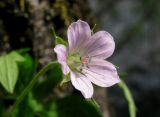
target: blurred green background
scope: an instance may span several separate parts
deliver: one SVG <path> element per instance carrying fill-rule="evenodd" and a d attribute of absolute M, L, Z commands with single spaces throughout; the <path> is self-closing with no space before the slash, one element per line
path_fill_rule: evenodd
<path fill-rule="evenodd" d="M 137 117 L 160 117 L 160 111 L 160 44 L 160 0 L 79 0 L 0 0 L 0 56 L 7 54 L 14 50 L 21 50 L 17 52 L 24 58 L 24 61 L 18 63 L 19 73 L 17 82 L 13 93 L 8 93 L 0 84 L 0 117 L 6 116 L 7 110 L 14 102 L 17 97 L 27 85 L 35 73 L 45 65 L 51 61 L 56 60 L 53 50 L 55 44 L 51 32 L 51 28 L 54 27 L 57 34 L 67 40 L 66 31 L 69 24 L 78 19 L 86 20 L 92 28 L 96 22 L 97 25 L 96 30 L 106 30 L 112 34 L 116 43 L 116 49 L 114 55 L 108 60 L 120 67 L 118 68 L 119 72 L 130 89 L 134 98 L 137 109 Z M 59 65 L 56 65 L 43 76 L 21 104 L 17 110 L 13 114 L 14 117 L 93 117 L 98 117 L 102 115 L 105 117 L 129 117 L 128 106 L 121 89 L 117 85 L 106 89 L 95 87 L 96 89 L 94 97 L 100 105 L 101 112 L 95 108 L 93 104 L 85 101 L 79 92 L 73 89 L 70 83 L 67 84 L 61 87 L 58 84 L 62 78 L 62 75 L 60 71 Z"/>

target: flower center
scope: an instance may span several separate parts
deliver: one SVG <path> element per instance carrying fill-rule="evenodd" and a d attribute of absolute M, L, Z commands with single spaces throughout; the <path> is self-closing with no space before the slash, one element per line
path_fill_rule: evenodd
<path fill-rule="evenodd" d="M 89 62 L 90 62 L 90 57 L 86 56 L 85 57 L 81 57 L 80 54 L 70 54 L 67 59 L 67 63 L 71 70 L 75 70 L 80 72 L 82 68 L 83 67 L 87 67 Z"/>

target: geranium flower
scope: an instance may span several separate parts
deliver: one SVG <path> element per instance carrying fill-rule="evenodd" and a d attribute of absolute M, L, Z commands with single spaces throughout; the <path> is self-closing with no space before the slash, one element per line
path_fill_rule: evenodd
<path fill-rule="evenodd" d="M 110 57 L 113 53 L 115 48 L 115 44 L 113 38 L 108 32 L 104 31 L 100 31 L 92 35 L 91 30 L 88 24 L 88 23 L 85 22 L 81 20 L 76 21 L 78 22 L 73 22 L 69 27 L 67 33 L 68 37 L 68 41 L 69 47 L 65 47 L 64 45 L 58 44 L 54 49 L 57 55 L 58 61 L 61 64 L 62 70 L 65 75 L 70 74 L 70 78 L 73 86 L 82 93 L 85 98 L 91 98 L 93 94 L 94 90 L 93 89 L 92 83 L 102 87 L 108 87 L 113 85 L 119 82 L 120 80 L 115 67 L 113 64 L 105 60 L 106 58 Z"/>

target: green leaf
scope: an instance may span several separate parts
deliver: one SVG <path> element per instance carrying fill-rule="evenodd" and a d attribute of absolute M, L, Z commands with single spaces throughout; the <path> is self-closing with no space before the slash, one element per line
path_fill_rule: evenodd
<path fill-rule="evenodd" d="M 42 100 L 52 93 L 53 88 L 57 86 L 59 83 L 60 85 L 60 83 L 62 79 L 62 75 L 61 66 L 57 63 L 56 63 L 46 72 L 46 76 L 38 82 L 36 86 L 33 90 L 34 92 L 34 96 L 38 99 Z"/>
<path fill-rule="evenodd" d="M 77 96 L 67 96 L 67 97 L 59 99 L 57 99 L 51 102 L 47 103 L 43 111 L 40 112 L 40 116 L 41 115 L 45 117 L 102 117 L 102 116 L 99 110 L 90 102 L 81 97 Z"/>
<path fill-rule="evenodd" d="M 30 92 L 28 95 L 19 106 L 19 107 L 14 110 L 11 117 L 33 117 L 37 116 L 39 117 L 39 112 L 43 111 L 44 109 L 42 103 L 39 102 L 34 98 L 32 93 Z"/>
<path fill-rule="evenodd" d="M 17 108 L 12 112 L 11 117 L 34 117 L 35 113 L 32 107 L 32 101 L 35 101 L 33 100 L 32 99 L 29 95 L 23 100 L 22 104 L 20 104 L 18 108 Z"/>
<path fill-rule="evenodd" d="M 38 101 L 34 98 L 32 93 L 29 93 L 28 98 L 28 104 L 32 109 L 34 112 L 42 111 L 43 110 L 43 106 L 40 102 L 39 104 Z"/>
<path fill-rule="evenodd" d="M 15 112 L 14 111 L 19 105 L 23 100 L 28 93 L 28 92 L 32 91 L 31 90 L 35 85 L 39 79 L 41 77 L 52 67 L 56 64 L 57 64 L 57 61 L 54 61 L 49 63 L 41 69 L 33 78 L 23 91 L 18 97 L 14 104 L 13 105 L 11 109 L 12 110 L 10 110 L 8 115 L 11 115 L 13 113 L 11 112 Z"/>
<path fill-rule="evenodd" d="M 0 103 L 0 117 L 3 117 L 4 115 L 4 110 L 5 112 L 4 107 L 3 100 L 1 98 Z"/>
<path fill-rule="evenodd" d="M 136 117 L 136 105 L 135 105 L 133 97 L 129 89 L 123 80 L 121 80 L 120 84 L 119 82 L 119 87 L 123 90 L 126 100 L 127 100 L 129 109 L 130 117 Z"/>
<path fill-rule="evenodd" d="M 32 112 L 33 112 L 33 116 L 36 115 L 41 115 L 41 117 L 58 117 L 57 114 L 58 114 L 56 108 L 56 104 L 54 100 L 52 100 L 52 102 L 45 104 L 44 104 L 41 102 L 36 100 L 31 92 L 30 94 L 29 92 L 28 98 L 27 102 L 28 100 L 28 105 Z"/>
<path fill-rule="evenodd" d="M 15 90 L 17 94 L 18 92 L 18 94 L 22 92 L 22 91 L 28 84 L 32 79 L 35 73 L 36 69 L 36 63 L 33 59 L 28 53 L 25 52 L 20 54 L 24 57 L 25 60 L 22 62 L 18 64 L 19 70 L 19 78 L 17 82 L 17 83 Z"/>
<path fill-rule="evenodd" d="M 19 69 L 18 68 L 17 62 L 23 62 L 24 60 L 24 59 L 21 55 L 14 51 L 6 55 L 0 57 L 0 82 L 2 85 L 6 90 L 7 91 L 10 93 L 13 93 L 14 88 L 18 78 Z"/>
<path fill-rule="evenodd" d="M 102 117 L 102 116 L 99 110 L 97 110 L 97 108 L 91 103 L 85 100 L 84 98 L 76 96 L 71 96 L 67 97 L 60 99 L 56 101 L 57 112 L 59 116 L 60 117 Z"/>

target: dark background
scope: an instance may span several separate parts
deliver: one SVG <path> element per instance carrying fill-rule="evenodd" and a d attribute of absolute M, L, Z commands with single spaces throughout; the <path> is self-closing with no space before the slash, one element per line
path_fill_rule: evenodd
<path fill-rule="evenodd" d="M 116 43 L 116 52 L 111 59 L 111 61 L 121 68 L 119 70 L 126 73 L 125 80 L 132 92 L 137 106 L 137 117 L 160 117 L 160 92 L 159 94 L 160 88 L 160 1 L 156 0 L 115 0 L 117 1 L 109 0 L 105 0 L 101 1 L 96 0 L 90 1 L 92 10 L 96 14 L 97 18 L 101 23 L 101 28 L 110 32 L 114 36 Z M 109 99 L 114 107 L 113 111 L 117 111 L 115 116 L 120 117 L 127 117 L 128 115 L 127 106 L 121 91 L 114 87 L 115 88 L 109 88 Z"/>
<path fill-rule="evenodd" d="M 137 117 L 160 117 L 160 44 L 160 0 L 67 0 L 69 1 L 63 0 L 0 0 L 0 55 L 3 55 L 13 50 L 25 48 L 30 48 L 29 52 L 32 57 L 38 60 L 40 67 L 55 59 L 53 52 L 54 42 L 51 36 L 50 30 L 53 25 L 57 33 L 66 39 L 66 29 L 71 22 L 80 19 L 87 21 L 92 28 L 95 22 L 97 25 L 97 30 L 106 30 L 112 34 L 116 43 L 116 49 L 114 55 L 109 60 L 119 67 L 119 73 L 124 73 L 124 79 L 133 94 L 137 108 Z M 112 117 L 128 117 L 128 106 L 126 100 L 124 99 L 123 92 L 116 86 L 107 88 L 109 107 L 109 112 Z"/>

